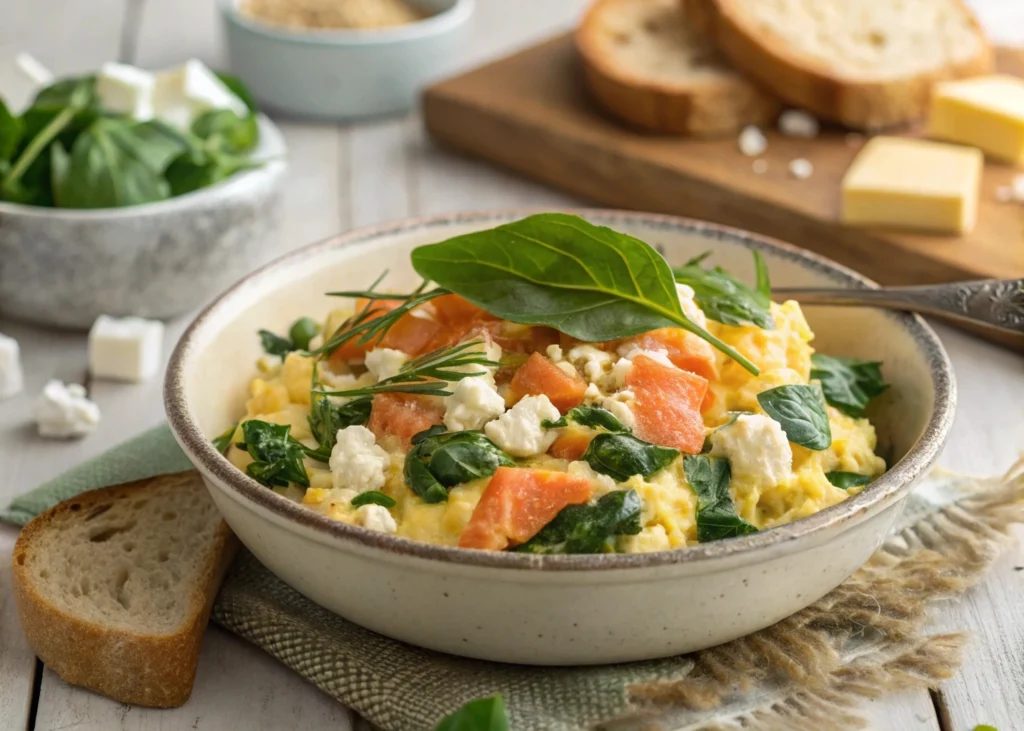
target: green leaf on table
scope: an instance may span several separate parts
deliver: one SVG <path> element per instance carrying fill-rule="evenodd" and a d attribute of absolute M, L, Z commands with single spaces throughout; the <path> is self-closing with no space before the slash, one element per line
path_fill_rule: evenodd
<path fill-rule="evenodd" d="M 708 252 L 673 270 L 676 281 L 691 287 L 695 293 L 695 301 L 708 318 L 728 325 L 739 326 L 752 324 L 764 329 L 774 329 L 774 321 L 770 311 L 770 282 L 767 268 L 759 252 L 753 250 L 757 279 L 756 289 L 752 289 L 718 267 L 705 269 L 699 265 L 711 253 Z"/>
<path fill-rule="evenodd" d="M 268 487 L 284 487 L 292 483 L 305 487 L 309 487 L 309 480 L 303 463 L 304 449 L 302 444 L 290 436 L 290 425 L 280 425 L 258 420 L 249 420 L 242 423 L 243 441 L 237 445 L 248 452 L 253 460 L 246 468 L 246 474 Z"/>
<path fill-rule="evenodd" d="M 671 270 L 656 249 L 638 239 L 565 213 L 536 214 L 492 229 L 474 232 L 414 249 L 411 262 L 419 274 L 498 317 L 522 324 L 549 326 L 584 341 L 614 340 L 665 327 L 681 327 L 696 334 L 756 374 L 759 370 L 741 354 L 688 319 L 682 311 Z"/>
<path fill-rule="evenodd" d="M 757 397 L 759 403 L 766 413 L 780 424 L 789 441 L 812 450 L 820 451 L 829 448 L 832 440 L 829 421 L 821 388 L 815 384 L 809 385 L 795 384 L 781 386 L 759 393 Z"/>
<path fill-rule="evenodd" d="M 256 117 L 253 113 L 242 117 L 230 110 L 223 109 L 205 112 L 194 120 L 191 127 L 192 134 L 204 141 L 204 149 L 238 155 L 250 151 L 257 146 L 259 139 L 259 131 Z"/>
<path fill-rule="evenodd" d="M 319 446 L 314 450 L 306 448 L 306 454 L 312 458 L 324 463 L 328 463 L 336 441 L 338 431 L 354 425 L 363 426 L 369 421 L 372 403 L 372 398 L 360 398 L 341 403 L 328 397 L 313 395 L 308 420 L 311 432 Z"/>
<path fill-rule="evenodd" d="M 491 697 L 474 700 L 464 705 L 458 710 L 445 718 L 435 727 L 435 731 L 509 731 L 509 722 L 501 695 Z"/>
<path fill-rule="evenodd" d="M 703 543 L 757 532 L 757 528 L 737 515 L 735 505 L 729 492 L 731 472 L 728 460 L 702 455 L 684 455 L 684 471 L 686 478 L 698 499 L 696 520 L 698 541 Z"/>
<path fill-rule="evenodd" d="M 448 489 L 454 486 L 493 475 L 499 466 L 515 466 L 513 459 L 479 431 L 468 431 L 441 433 L 442 428 L 436 427 L 413 436 L 413 445 L 406 458 L 404 472 L 406 485 L 427 503 L 447 501 Z"/>
<path fill-rule="evenodd" d="M 589 464 L 596 472 L 610 476 L 617 482 L 624 482 L 634 475 L 639 475 L 646 478 L 666 467 L 680 455 L 679 450 L 652 444 L 625 433 L 612 433 L 602 432 L 592 439 L 581 459 Z"/>
<path fill-rule="evenodd" d="M 24 133 L 24 123 L 19 117 L 12 114 L 0 97 L 0 162 L 9 162 L 15 154 Z"/>
<path fill-rule="evenodd" d="M 518 552 L 572 554 L 610 552 L 614 550 L 611 541 L 616 535 L 635 535 L 641 532 L 642 501 L 634 489 L 609 492 L 592 505 L 570 505 L 562 509 L 557 516 L 532 538 L 514 549 Z"/>
<path fill-rule="evenodd" d="M 579 425 L 597 430 L 602 430 L 613 433 L 628 433 L 630 430 L 624 426 L 610 411 L 599 407 L 579 406 L 571 409 L 558 420 L 546 420 L 541 424 L 546 428 L 559 428 L 566 427 L 570 421 Z"/>
<path fill-rule="evenodd" d="M 833 485 L 842 489 L 848 489 L 869 484 L 873 480 L 871 476 L 857 473 L 842 471 L 832 471 L 825 473 L 826 479 Z"/>
<path fill-rule="evenodd" d="M 352 507 L 359 507 L 372 504 L 388 508 L 394 507 L 397 503 L 395 499 L 388 495 L 380 491 L 374 490 L 370 490 L 361 493 L 351 500 Z"/>
<path fill-rule="evenodd" d="M 889 386 L 883 379 L 881 372 L 881 363 L 851 358 L 838 357 L 815 353 L 812 357 L 810 378 L 820 382 L 826 401 L 841 412 L 855 418 L 863 417 L 866 407 L 871 400 L 885 391 Z"/>

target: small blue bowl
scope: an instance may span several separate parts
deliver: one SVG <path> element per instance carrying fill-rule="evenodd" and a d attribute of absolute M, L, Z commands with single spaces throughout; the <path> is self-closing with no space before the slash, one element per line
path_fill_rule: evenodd
<path fill-rule="evenodd" d="M 416 4 L 431 14 L 426 19 L 405 25 L 371 30 L 296 30 L 263 24 L 240 13 L 237 0 L 219 0 L 231 71 L 240 77 L 265 109 L 305 118 L 339 121 L 404 112 L 416 105 L 421 89 L 454 70 L 466 41 L 475 0 L 416 0 Z"/>

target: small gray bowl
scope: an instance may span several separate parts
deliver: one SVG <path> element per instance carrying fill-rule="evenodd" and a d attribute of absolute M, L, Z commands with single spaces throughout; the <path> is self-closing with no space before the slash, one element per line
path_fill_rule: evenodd
<path fill-rule="evenodd" d="M 46 208 L 0 202 L 0 315 L 46 325 L 72 329 L 87 329 L 99 315 L 131 315 L 163 319 L 194 310 L 227 286 L 277 254 L 282 213 L 281 191 L 285 168 L 285 142 L 279 130 L 265 117 L 260 118 L 261 140 L 253 158 L 265 162 L 261 167 L 236 175 L 216 185 L 165 201 L 123 208 L 82 210 Z"/>

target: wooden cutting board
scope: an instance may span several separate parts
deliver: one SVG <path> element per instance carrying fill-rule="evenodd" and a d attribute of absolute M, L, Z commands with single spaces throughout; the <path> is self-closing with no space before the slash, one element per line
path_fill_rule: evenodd
<path fill-rule="evenodd" d="M 735 138 L 708 141 L 652 135 L 631 130 L 603 115 L 588 99 L 570 35 L 562 36 L 429 88 L 424 97 L 424 117 L 429 132 L 442 144 L 489 160 L 562 189 L 613 207 L 668 213 L 714 221 L 766 234 L 833 258 L 885 284 L 917 284 L 966 279 L 1024 277 L 1024 205 L 995 201 L 996 187 L 1009 184 L 1016 171 L 1011 167 L 988 162 L 984 173 L 978 224 L 971 235 L 956 237 L 845 227 L 838 223 L 841 178 L 857 151 L 842 129 L 825 130 L 814 140 L 790 139 L 769 131 L 768 172 L 759 176 L 752 171 L 752 161 L 738 151 Z M 1001 69 L 1024 76 L 1024 50 L 1000 49 Z M 815 168 L 811 179 L 797 181 L 787 172 L 790 159 L 808 158 Z"/>

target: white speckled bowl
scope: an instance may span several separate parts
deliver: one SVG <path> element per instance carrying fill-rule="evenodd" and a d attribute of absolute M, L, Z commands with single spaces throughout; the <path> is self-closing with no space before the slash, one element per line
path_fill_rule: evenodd
<path fill-rule="evenodd" d="M 422 88 L 452 71 L 467 40 L 475 0 L 415 0 L 415 4 L 433 13 L 419 22 L 387 28 L 362 30 L 313 30 L 281 28 L 259 22 L 239 12 L 239 0 L 218 0 L 231 71 L 244 80 L 255 97 L 267 108 L 302 117 L 330 120 L 344 120 L 409 111 L 415 104 Z"/>
<path fill-rule="evenodd" d="M 0 202 L 0 315 L 47 325 L 79 329 L 87 329 L 100 314 L 167 318 L 194 310 L 231 283 L 276 255 L 282 214 L 280 195 L 285 169 L 285 142 L 279 130 L 265 117 L 260 118 L 261 141 L 253 157 L 266 162 L 262 167 L 236 175 L 213 186 L 161 202 L 123 208 L 86 210 L 44 208 Z"/>
<path fill-rule="evenodd" d="M 934 461 L 952 424 L 956 392 L 951 365 L 934 332 L 917 316 L 864 309 L 808 308 L 807 317 L 818 336 L 815 344 L 824 352 L 882 360 L 891 389 L 872 406 L 882 454 L 891 460 L 889 471 L 856 496 L 805 519 L 748 536 L 659 553 L 557 556 L 488 552 L 433 546 L 333 521 L 269 491 L 232 466 L 208 441 L 243 414 L 251 363 L 259 354 L 258 327 L 281 331 L 298 315 L 327 312 L 333 300 L 321 292 L 363 288 L 387 266 L 394 276 L 384 286 L 406 287 L 415 281 L 407 256 L 413 247 L 527 215 L 522 211 L 439 216 L 361 230 L 297 251 L 243 280 L 198 317 L 177 346 L 168 369 L 164 400 L 174 436 L 201 473 L 222 514 L 246 546 L 274 573 L 316 602 L 365 627 L 417 645 L 461 655 L 506 662 L 553 665 L 622 662 L 665 656 L 717 645 L 771 624 L 819 599 L 863 564 L 883 539 L 913 485 Z M 858 274 L 813 254 L 742 231 L 668 216 L 610 211 L 582 211 L 589 220 L 630 233 L 660 247 L 673 265 L 711 248 L 713 261 L 752 281 L 751 248 L 763 253 L 776 285 L 872 287 Z"/>

